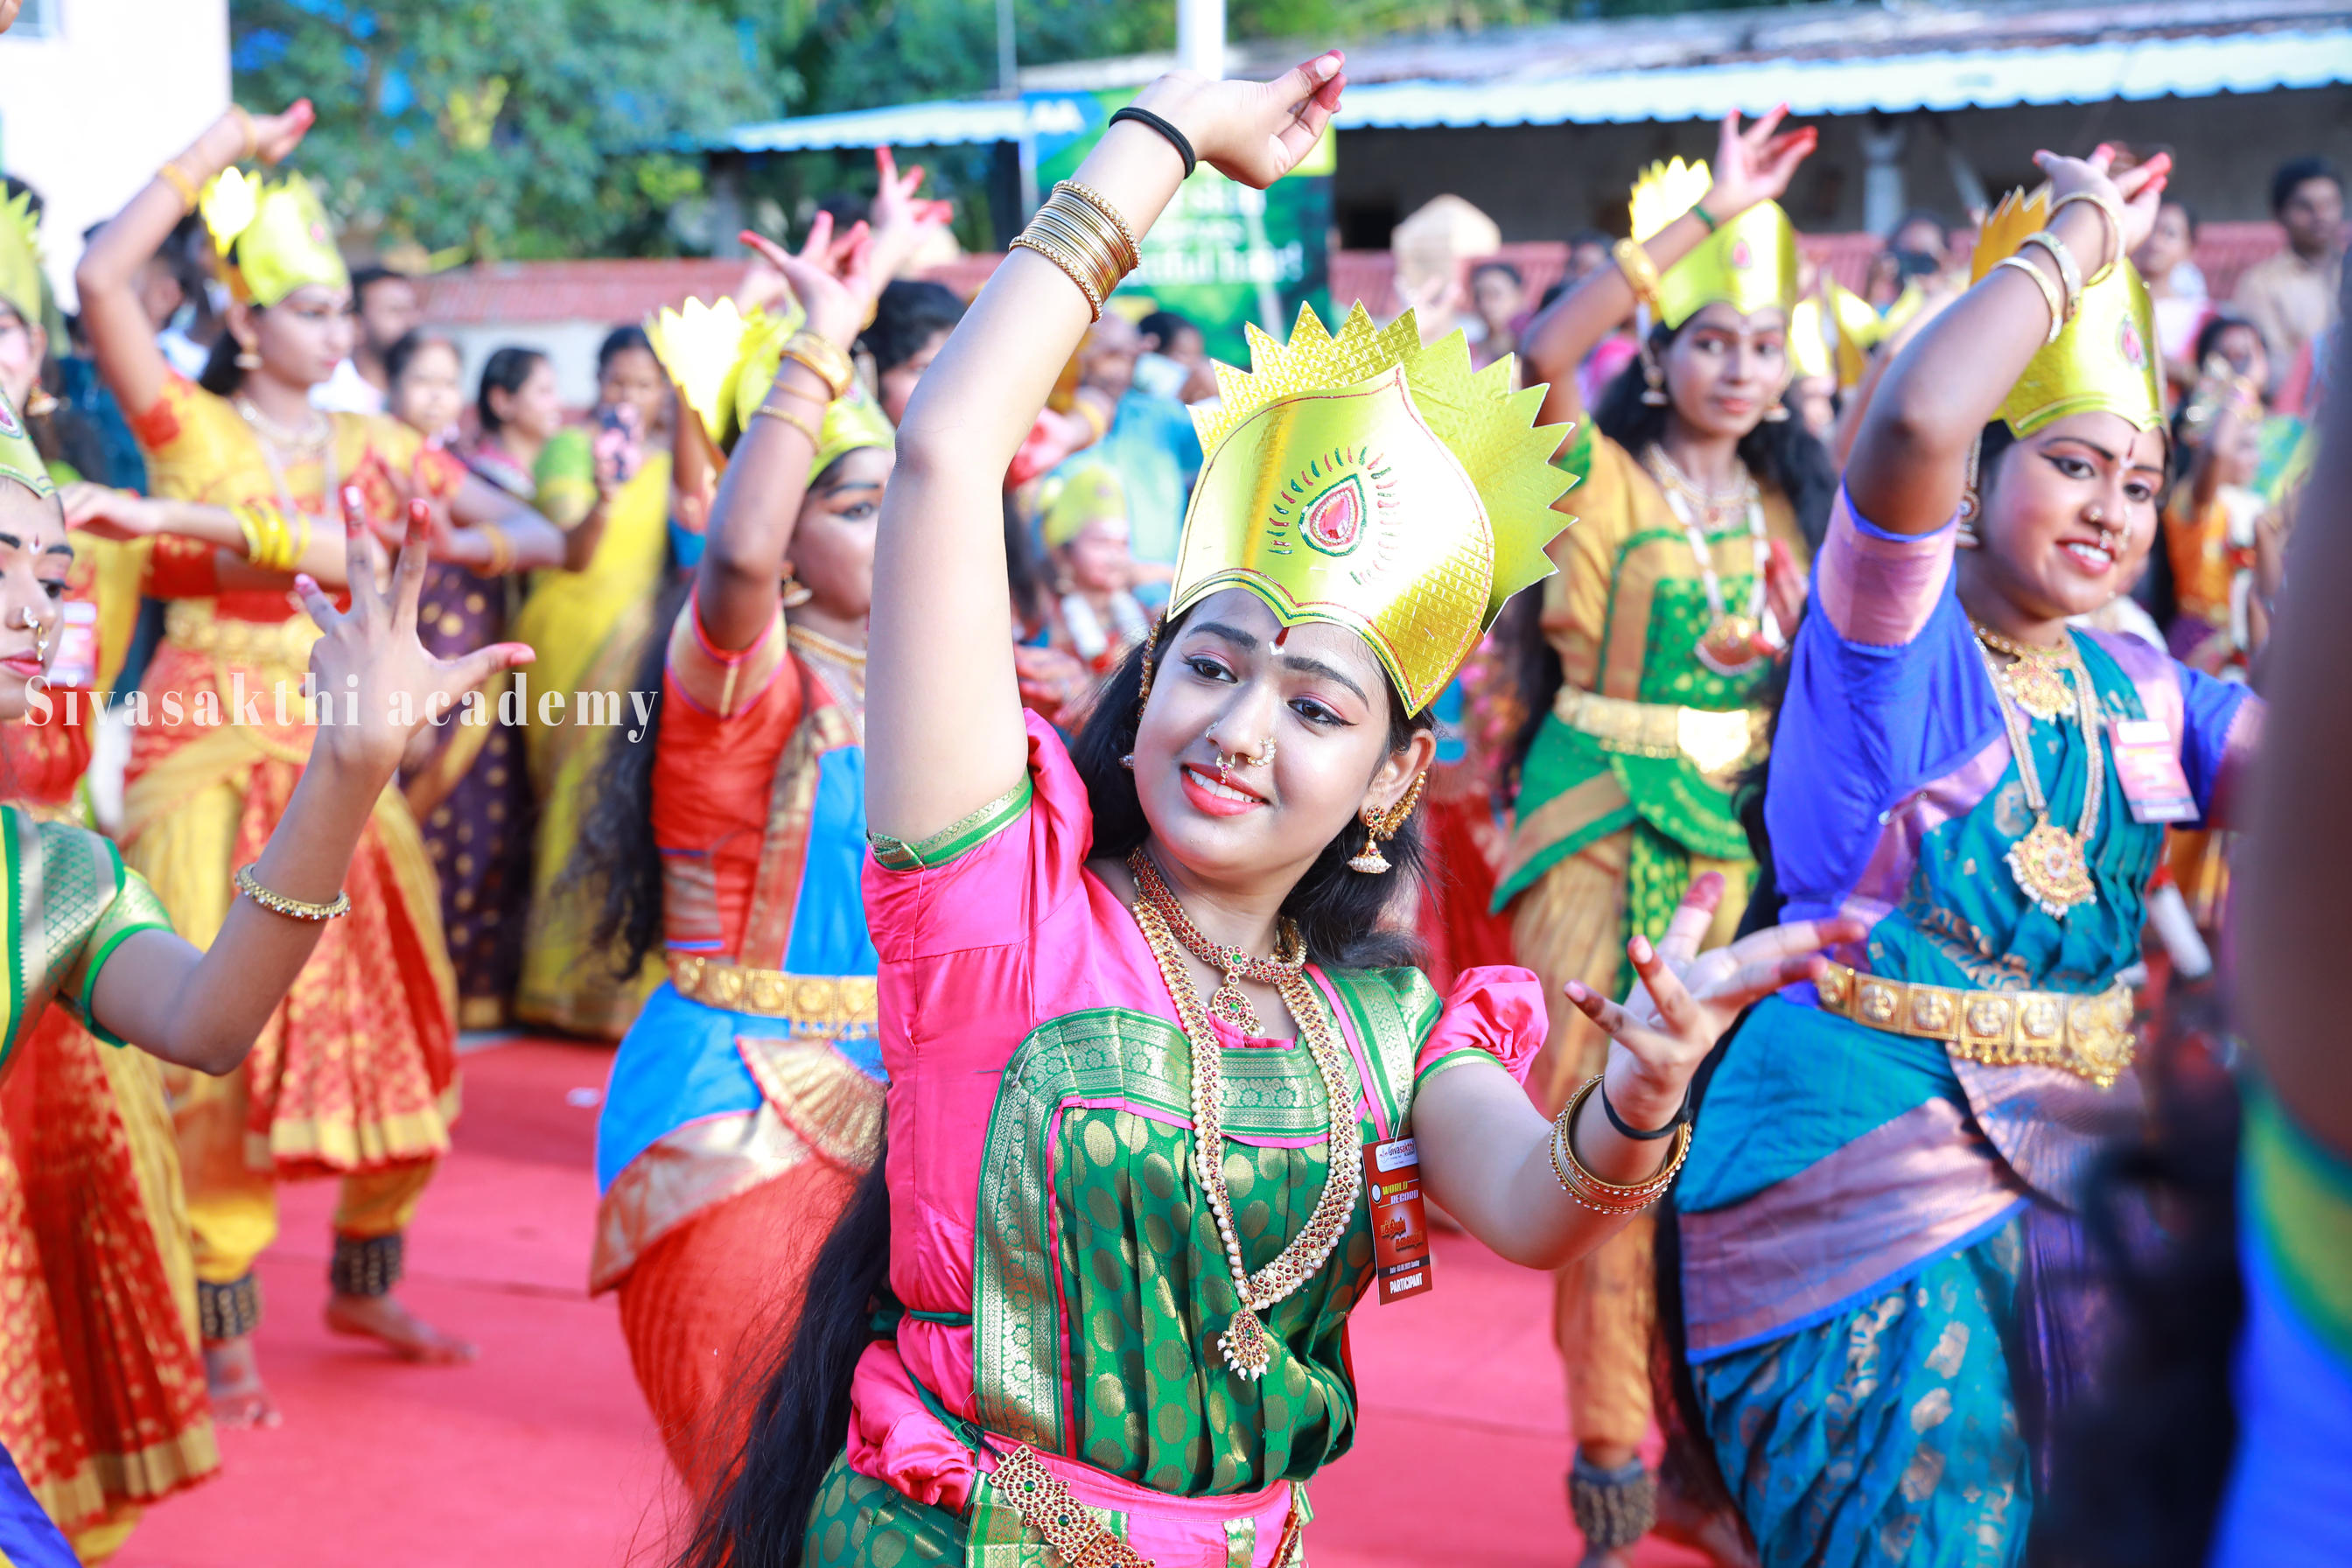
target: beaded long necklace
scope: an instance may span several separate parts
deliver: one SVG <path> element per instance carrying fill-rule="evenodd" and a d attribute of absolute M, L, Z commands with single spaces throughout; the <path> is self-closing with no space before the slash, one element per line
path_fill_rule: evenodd
<path fill-rule="evenodd" d="M 1321 1268 L 1344 1235 L 1353 1215 L 1362 1181 L 1353 1110 L 1359 1088 L 1352 1067 L 1300 965 L 1284 967 L 1276 984 L 1324 1083 L 1328 1118 L 1328 1161 L 1324 1187 L 1306 1226 L 1268 1266 L 1251 1275 L 1244 1266 L 1223 1168 L 1225 1142 L 1221 1125 L 1222 1048 L 1182 959 L 1182 949 L 1214 965 L 1223 960 L 1177 932 L 1201 936 L 1140 847 L 1128 858 L 1140 895 L 1134 912 L 1176 1006 L 1190 1060 L 1194 1173 L 1219 1231 L 1238 1305 L 1216 1345 L 1233 1372 L 1253 1381 L 1263 1377 L 1271 1362 L 1272 1342 L 1260 1315 L 1304 1286 Z M 1295 928 L 1283 933 L 1286 947 L 1300 944 Z"/>
<path fill-rule="evenodd" d="M 1709 608 L 1710 621 L 1694 653 L 1702 664 L 1718 675 L 1736 676 L 1750 669 L 1763 658 L 1756 639 L 1766 630 L 1767 567 L 1769 547 L 1759 487 L 1743 467 L 1738 486 L 1726 497 L 1705 492 L 1655 444 L 1645 452 L 1649 468 L 1685 532 Z M 1710 521 L 1738 507 L 1744 510 L 1750 540 L 1752 570 L 1748 603 L 1743 613 L 1729 613 L 1703 521 Z"/>
<path fill-rule="evenodd" d="M 2088 856 L 2103 805 L 2105 766 L 2095 693 L 2070 637 L 2063 650 L 2035 649 L 1978 626 L 1976 631 L 2029 807 L 2035 815 L 2035 825 L 2007 851 L 2006 861 L 2018 887 L 2052 918 L 2063 920 L 2073 908 L 2097 902 L 2097 890 L 2089 870 Z M 2088 752 L 2088 772 L 2082 814 L 2072 833 L 2050 821 L 2048 804 L 2032 752 L 2028 710 L 2045 720 L 2057 719 L 2070 709 L 2084 732 Z M 1994 662 L 1996 651 L 2015 660 L 2006 668 Z"/>

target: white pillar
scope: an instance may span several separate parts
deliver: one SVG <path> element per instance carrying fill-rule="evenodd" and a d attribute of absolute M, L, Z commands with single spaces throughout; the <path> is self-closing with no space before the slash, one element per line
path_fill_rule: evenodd
<path fill-rule="evenodd" d="M 1863 226 L 1870 233 L 1885 237 L 1892 233 L 1907 205 L 1905 172 L 1901 162 L 1907 137 L 1905 124 L 1883 115 L 1873 115 L 1860 130 L 1860 139 L 1865 160 L 1863 186 Z"/>
<path fill-rule="evenodd" d="M 1224 75 L 1226 21 L 1224 0 L 1177 0 L 1177 62 L 1179 67 L 1215 80 Z"/>

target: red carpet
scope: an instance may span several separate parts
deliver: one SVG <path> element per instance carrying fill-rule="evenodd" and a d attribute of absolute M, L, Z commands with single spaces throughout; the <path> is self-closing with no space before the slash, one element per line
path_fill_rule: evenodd
<path fill-rule="evenodd" d="M 287 1418 L 275 1431 L 223 1434 L 224 1474 L 152 1513 L 114 1561 L 118 1568 L 381 1568 L 389 1562 L 442 1568 L 574 1568 L 662 1561 L 675 1494 L 629 1368 L 613 1305 L 583 1295 L 594 1194 L 591 1160 L 596 1108 L 610 1050 L 528 1040 L 468 1055 L 456 1152 L 426 1197 L 411 1239 L 406 1300 L 423 1316 L 482 1345 L 479 1363 L 452 1369 L 411 1367 L 321 1328 L 331 1184 L 286 1188 L 281 1240 L 260 1265 L 268 1316 L 259 1337 L 265 1372 Z M 1359 1310 L 1352 1348 L 1365 1409 L 1355 1452 L 1315 1482 L 1310 1554 L 1318 1568 L 1463 1563 L 1568 1568 L 1578 1556 L 1560 1488 L 1569 1455 L 1559 1366 L 1548 1342 L 1548 1286 L 1460 1237 L 1440 1236 L 1437 1290 L 1405 1303 Z M 1652 1544 L 1641 1568 L 1676 1568 L 1701 1559 Z"/>

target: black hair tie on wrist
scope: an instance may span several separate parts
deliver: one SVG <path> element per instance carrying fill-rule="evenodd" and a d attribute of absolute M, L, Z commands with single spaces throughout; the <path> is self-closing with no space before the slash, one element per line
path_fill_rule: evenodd
<path fill-rule="evenodd" d="M 1197 168 L 1197 156 L 1188 139 L 1174 124 L 1151 110 L 1132 104 L 1120 109 L 1111 115 L 1108 123 L 1115 124 L 1124 121 L 1131 121 L 1150 129 L 1167 140 L 1181 156 L 1184 166 L 1184 176 L 1189 179 Z"/>
<path fill-rule="evenodd" d="M 1598 1095 L 1608 1120 L 1618 1133 L 1630 1140 L 1643 1142 L 1661 1140 L 1670 1136 L 1691 1118 L 1691 1090 L 1686 1088 L 1685 1100 L 1675 1114 L 1665 1125 L 1652 1131 L 1638 1131 L 1623 1121 L 1610 1100 L 1604 1075 Z"/>

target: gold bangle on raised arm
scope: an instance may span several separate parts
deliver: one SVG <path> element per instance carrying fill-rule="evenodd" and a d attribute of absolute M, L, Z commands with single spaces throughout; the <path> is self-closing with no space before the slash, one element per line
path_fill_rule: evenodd
<path fill-rule="evenodd" d="M 2021 255 L 2011 255 L 1995 262 L 1993 270 L 2014 268 L 2031 278 L 2042 294 L 2050 312 L 2050 324 L 2044 339 L 2044 346 L 2054 343 L 2064 328 L 2063 304 L 2057 286 L 2044 272 Z"/>
<path fill-rule="evenodd" d="M 1550 1157 L 1555 1175 L 1564 1192 L 1580 1206 L 1606 1215 L 1631 1215 L 1649 1206 L 1664 1194 L 1686 1158 L 1692 1142 L 1692 1126 L 1687 1121 L 1677 1126 L 1667 1163 L 1656 1174 L 1633 1185 L 1610 1183 L 1592 1173 L 1578 1158 L 1573 1146 L 1572 1131 L 1579 1110 L 1601 1086 L 1605 1074 L 1595 1074 L 1578 1089 L 1556 1120 L 1550 1141 Z"/>
<path fill-rule="evenodd" d="M 2025 245 L 2038 246 L 2053 258 L 2058 270 L 2063 289 L 2065 320 L 2070 323 L 2080 308 L 2084 285 L 2082 272 L 2071 250 L 2058 236 L 2045 228 L 2028 236 L 2020 245 L 2021 254 Z"/>
<path fill-rule="evenodd" d="M 2061 197 L 2050 208 L 2049 219 L 2053 226 L 2059 213 L 2072 203 L 2092 204 L 2105 220 L 2109 234 L 2109 250 L 2102 265 L 2084 281 L 2084 288 L 2095 287 L 2108 277 L 2125 256 L 2123 215 L 2119 205 L 2110 195 L 2086 191 L 2075 191 Z"/>
<path fill-rule="evenodd" d="M 1617 241 L 1612 248 L 1612 258 L 1640 302 L 1646 307 L 1655 310 L 1660 276 L 1657 267 L 1642 245 L 1629 238 Z"/>
<path fill-rule="evenodd" d="M 352 906 L 347 891 L 339 891 L 333 900 L 322 903 L 298 900 L 274 891 L 261 885 L 255 875 L 255 862 L 238 867 L 235 874 L 235 883 L 238 891 L 267 910 L 287 918 L 313 922 L 323 922 L 348 914 Z"/>

